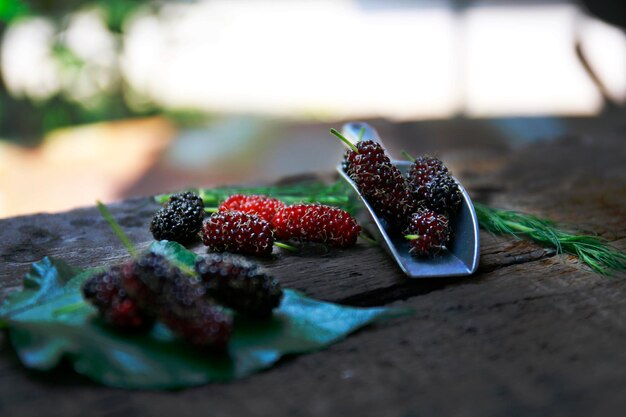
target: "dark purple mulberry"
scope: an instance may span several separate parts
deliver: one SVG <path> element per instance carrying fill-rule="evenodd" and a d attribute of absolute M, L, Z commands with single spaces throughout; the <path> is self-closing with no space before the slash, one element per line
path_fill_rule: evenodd
<path fill-rule="evenodd" d="M 426 207 L 439 213 L 449 216 L 453 215 L 458 209 L 462 201 L 462 196 L 457 183 L 452 177 L 442 161 L 436 158 L 428 156 L 419 156 L 411 166 L 408 177 L 411 190 L 416 200 Z"/>
<path fill-rule="evenodd" d="M 147 330 L 152 327 L 154 320 L 152 315 L 140 308 L 136 301 L 130 298 L 122 287 L 121 282 L 122 270 L 120 266 L 114 266 L 89 278 L 83 285 L 82 290 L 85 299 L 95 306 L 103 320 L 108 324 L 120 330 L 129 331 L 138 331 Z"/>
<path fill-rule="evenodd" d="M 448 173 L 440 173 L 435 175 L 427 182 L 423 185 L 415 188 L 415 196 L 422 201 L 425 206 L 438 213 L 450 216 L 456 213 L 462 201 L 462 196 L 457 183 Z"/>
<path fill-rule="evenodd" d="M 274 308 L 280 304 L 283 293 L 279 282 L 255 264 L 240 257 L 227 254 L 212 254 L 197 261 L 195 268 L 205 286 L 207 295 L 213 298 L 223 305 L 241 313 L 257 318 L 263 318 L 269 316 Z"/>
<path fill-rule="evenodd" d="M 162 256 L 149 253 L 128 263 L 124 268 L 122 282 L 123 287 L 133 299 L 137 300 L 140 306 L 153 314 L 176 334 L 190 343 L 197 347 L 219 350 L 225 349 L 232 334 L 232 319 L 205 294 L 204 285 L 195 277 L 184 273 L 179 269 L 172 265 Z"/>
<path fill-rule="evenodd" d="M 393 226 L 402 228 L 407 224 L 409 217 L 416 209 L 415 201 L 407 186 L 406 181 L 396 166 L 392 164 L 382 147 L 378 143 L 371 141 L 362 141 L 355 144 L 358 151 L 348 150 L 345 155 L 343 165 L 346 172 L 354 182 L 378 215 L 384 218 Z"/>
<path fill-rule="evenodd" d="M 411 165 L 408 176 L 410 183 L 415 186 L 427 183 L 429 181 L 436 175 L 440 173 L 448 173 L 448 170 L 441 160 L 432 156 L 424 155 L 416 158 L 415 160 Z"/>
<path fill-rule="evenodd" d="M 433 211 L 428 209 L 421 209 L 412 215 L 410 223 L 408 227 L 405 231 L 405 237 L 409 238 L 410 253 L 416 256 L 426 257 L 438 254 L 448 241 L 450 237 L 450 230 L 448 218 Z"/>

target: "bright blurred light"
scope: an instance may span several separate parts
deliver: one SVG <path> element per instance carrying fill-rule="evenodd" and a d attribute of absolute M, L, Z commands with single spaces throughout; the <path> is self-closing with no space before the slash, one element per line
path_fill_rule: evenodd
<path fill-rule="evenodd" d="M 473 116 L 562 114 L 595 114 L 601 109 L 602 101 L 600 94 L 578 61 L 575 52 L 575 36 L 577 9 L 570 5 L 551 5 L 547 6 L 517 7 L 478 7 L 469 9 L 464 19 L 465 28 L 466 98 L 466 112 Z"/>
<path fill-rule="evenodd" d="M 575 3 L 503 5 L 493 1 L 474 3 L 461 10 L 454 9 L 452 2 L 395 2 L 346 0 L 294 2 L 247 0 L 207 0 L 198 2 L 165 4 L 157 13 L 146 8 L 126 23 L 120 69 L 131 91 L 126 97 L 157 102 L 162 108 L 189 108 L 215 113 L 252 113 L 285 117 L 325 119 L 380 117 L 415 120 L 450 117 L 462 113 L 470 116 L 591 115 L 600 112 L 604 100 L 576 56 L 575 45 L 579 40 L 587 59 L 616 102 L 626 102 L 626 35 L 620 30 L 583 14 Z M 42 100 L 60 91 L 84 104 L 119 81 L 116 52 L 118 39 L 106 29 L 101 13 L 92 10 L 73 13 L 68 20 L 68 27 L 58 38 L 85 63 L 80 69 L 61 68 L 50 52 L 56 29 L 45 19 L 24 20 L 8 27 L 2 47 L 2 70 L 10 93 Z"/>
<path fill-rule="evenodd" d="M 349 1 L 288 2 L 246 1 L 211 1 L 196 5 L 171 5 L 157 17 L 142 16 L 129 26 L 124 65 L 127 77 L 139 91 L 168 106 L 194 107 L 212 111 L 256 112 L 283 115 L 330 115 L 334 117 L 383 116 L 394 118 L 447 117 L 459 108 L 457 41 L 454 15 L 446 1 L 435 7 L 416 7 L 368 11 Z"/>
<path fill-rule="evenodd" d="M 626 32 L 596 19 L 586 18 L 582 18 L 580 25 L 580 38 L 583 50 L 592 67 L 606 87 L 613 100 L 622 103 L 626 102 Z"/>
<path fill-rule="evenodd" d="M 3 78 L 9 92 L 18 97 L 25 96 L 37 100 L 42 100 L 48 98 L 58 92 L 61 87 L 60 72 L 57 64 L 52 56 L 52 41 L 55 28 L 49 20 L 42 18 L 33 18 L 20 21 L 8 28 L 4 35 L 1 48 L 2 52 L 1 59 Z"/>
<path fill-rule="evenodd" d="M 115 70 L 117 55 L 115 40 L 105 25 L 103 13 L 95 8 L 73 14 L 70 18 L 67 29 L 62 35 L 66 46 L 79 58 L 83 60 L 83 66 L 77 71 L 68 73 L 64 81 L 65 89 L 71 97 L 77 101 L 84 101 L 96 96 L 104 90 L 110 88 L 119 76 Z"/>

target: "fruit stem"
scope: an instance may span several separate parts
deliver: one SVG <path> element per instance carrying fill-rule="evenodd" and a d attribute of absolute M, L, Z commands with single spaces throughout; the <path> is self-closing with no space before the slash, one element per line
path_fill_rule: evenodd
<path fill-rule="evenodd" d="M 294 253 L 298 253 L 299 251 L 299 249 L 298 248 L 291 245 L 286 244 L 281 242 L 274 242 L 274 246 L 287 250 Z"/>
<path fill-rule="evenodd" d="M 420 235 L 417 235 L 414 234 L 410 235 L 405 235 L 404 238 L 408 240 L 416 240 L 420 238 Z"/>
<path fill-rule="evenodd" d="M 347 146 L 353 151 L 356 153 L 360 153 L 359 152 L 355 145 L 338 131 L 336 129 L 332 128 L 331 127 L 330 132 L 330 133 L 337 137 Z"/>
<path fill-rule="evenodd" d="M 365 131 L 365 127 L 362 127 L 359 133 L 359 137 L 358 140 L 359 142 L 362 141 L 362 140 L 364 136 Z"/>
<path fill-rule="evenodd" d="M 102 216 L 106 221 L 115 235 L 122 243 L 126 248 L 132 257 L 137 257 L 137 251 L 135 247 L 130 240 L 121 227 L 117 222 L 107 207 L 101 201 L 97 200 L 96 203 L 99 211 Z"/>
<path fill-rule="evenodd" d="M 406 151 L 402 150 L 401 153 L 405 158 L 411 162 L 415 162 L 415 158 L 410 154 Z"/>
<path fill-rule="evenodd" d="M 217 207 L 205 207 L 204 210 L 205 212 L 210 213 L 214 213 L 218 212 L 219 208 Z"/>

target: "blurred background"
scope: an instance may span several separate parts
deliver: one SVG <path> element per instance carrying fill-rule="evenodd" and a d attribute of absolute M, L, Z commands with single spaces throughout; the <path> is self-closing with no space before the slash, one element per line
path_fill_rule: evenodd
<path fill-rule="evenodd" d="M 343 149 L 326 131 L 351 119 L 368 120 L 408 151 L 438 153 L 449 165 L 472 157 L 472 150 L 486 142 L 494 153 L 594 129 L 599 120 L 619 121 L 626 136 L 626 11 L 623 2 L 531 1 L 394 1 L 372 0 L 292 1 L 248 0 L 144 0 L 0 0 L 0 218 L 42 211 L 52 212 L 92 204 L 98 199 L 108 202 L 131 196 L 143 196 L 187 187 L 275 181 L 286 176 L 333 171 Z"/>

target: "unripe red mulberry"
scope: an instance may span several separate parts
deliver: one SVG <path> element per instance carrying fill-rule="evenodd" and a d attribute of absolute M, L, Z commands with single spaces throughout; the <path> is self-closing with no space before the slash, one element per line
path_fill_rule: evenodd
<path fill-rule="evenodd" d="M 357 222 L 345 211 L 338 208 L 319 204 L 296 204 L 291 206 L 287 206 L 278 211 L 272 222 L 276 236 L 280 239 L 292 239 L 303 241 L 325 243 L 333 246 L 342 247 L 355 245 L 361 229 Z"/>
<path fill-rule="evenodd" d="M 286 205 L 278 199 L 262 195 L 243 195 L 237 194 L 231 196 L 220 205 L 218 209 L 220 212 L 229 211 L 237 211 L 257 215 L 262 219 L 271 222 L 277 211 Z"/>
<path fill-rule="evenodd" d="M 229 211 L 215 213 L 204 221 L 202 232 L 203 243 L 212 251 L 219 252 L 228 252 L 258 255 L 268 255 L 272 252 L 274 240 L 273 231 L 269 223 L 256 215 L 239 212 Z"/>

